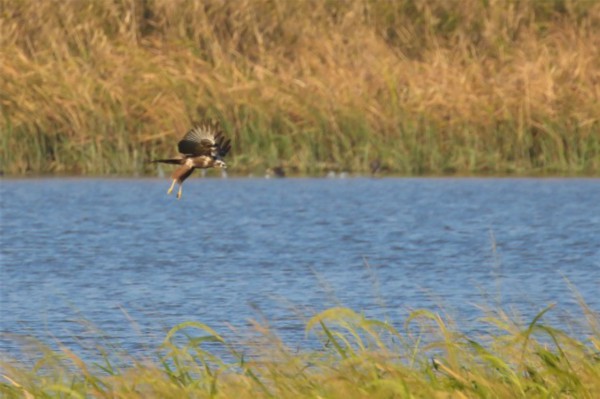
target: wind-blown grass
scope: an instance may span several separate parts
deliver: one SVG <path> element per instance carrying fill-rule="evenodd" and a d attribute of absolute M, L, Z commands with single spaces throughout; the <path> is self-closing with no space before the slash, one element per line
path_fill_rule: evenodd
<path fill-rule="evenodd" d="M 258 334 L 249 345 L 228 343 L 219 333 L 202 323 L 190 322 L 176 326 L 167 335 L 159 351 L 158 360 L 132 360 L 129 365 L 116 366 L 106 354 L 103 364 L 88 364 L 66 347 L 55 352 L 40 344 L 37 354 L 38 358 L 33 367 L 3 358 L 0 391 L 5 398 L 62 397 L 135 398 L 303 398 L 427 398 L 448 397 L 471 398 L 527 398 L 548 397 L 595 398 L 600 390 L 600 326 L 598 315 L 582 305 L 588 318 L 588 337 L 576 338 L 561 330 L 544 323 L 544 316 L 553 306 L 544 309 L 528 324 L 518 324 L 501 311 L 492 312 L 485 320 L 487 333 L 481 336 L 467 335 L 458 331 L 454 325 L 437 314 L 426 310 L 415 311 L 407 319 L 402 330 L 388 323 L 368 318 L 347 308 L 332 308 L 314 316 L 306 325 L 307 334 L 315 340 L 316 350 L 300 351 L 290 349 L 271 331 L 256 324 Z M 217 349 L 230 360 L 215 355 Z"/>
<path fill-rule="evenodd" d="M 470 0 L 327 1 L 243 0 L 239 1 L 141 0 L 75 1 L 0 0 L 0 169 L 7 174 L 36 173 L 124 174 L 152 172 L 145 160 L 174 152 L 174 145 L 192 121 L 207 117 L 220 120 L 234 139 L 232 171 L 247 173 L 282 164 L 291 173 L 321 173 L 325 170 L 367 171 L 372 161 L 379 161 L 383 172 L 408 174 L 455 173 L 512 173 L 597 174 L 600 169 L 600 29 L 600 2 L 589 0 L 515 1 L 488 1 Z"/>

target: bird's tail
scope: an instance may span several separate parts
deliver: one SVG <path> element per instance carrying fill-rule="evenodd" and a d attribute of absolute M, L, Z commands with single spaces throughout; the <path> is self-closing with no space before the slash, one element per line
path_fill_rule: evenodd
<path fill-rule="evenodd" d="M 184 159 L 176 158 L 174 159 L 160 159 L 149 161 L 152 163 L 159 163 L 174 164 L 179 165 L 183 164 L 185 160 Z"/>

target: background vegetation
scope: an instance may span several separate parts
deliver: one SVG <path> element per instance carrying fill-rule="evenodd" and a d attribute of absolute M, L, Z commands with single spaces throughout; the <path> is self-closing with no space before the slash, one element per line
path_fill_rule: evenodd
<path fill-rule="evenodd" d="M 466 335 L 438 314 L 423 310 L 414 312 L 406 321 L 404 329 L 397 329 L 388 323 L 368 318 L 347 308 L 333 308 L 316 315 L 307 323 L 306 330 L 317 350 L 300 352 L 289 348 L 265 327 L 257 325 L 251 343 L 233 344 L 204 324 L 191 322 L 176 326 L 168 333 L 157 355 L 158 359 L 128 359 L 125 366 L 113 362 L 114 352 L 107 348 L 97 348 L 105 355 L 100 363 L 87 362 L 66 346 L 54 351 L 41 344 L 30 346 L 26 352 L 35 356 L 34 366 L 6 359 L 0 362 L 0 394 L 5 398 L 292 398 L 573 398 L 596 398 L 600 388 L 600 329 L 598 315 L 583 305 L 588 318 L 585 330 L 591 334 L 581 339 L 544 323 L 544 315 L 551 307 L 544 309 L 529 323 L 515 322 L 503 312 L 490 312 L 485 329 L 488 333 Z"/>
<path fill-rule="evenodd" d="M 443 173 L 598 174 L 600 167 L 600 4 L 597 0 L 350 0 L 204 0 L 0 0 L 0 168 L 5 174 L 42 173 L 109 174 L 154 173 L 145 161 L 153 157 L 175 154 L 175 143 L 194 120 L 216 117 L 234 139 L 232 172 L 241 174 L 281 165 L 293 173 L 317 174 L 329 170 L 367 172 L 372 162 L 379 162 L 383 172 L 406 174 L 439 174 Z"/>

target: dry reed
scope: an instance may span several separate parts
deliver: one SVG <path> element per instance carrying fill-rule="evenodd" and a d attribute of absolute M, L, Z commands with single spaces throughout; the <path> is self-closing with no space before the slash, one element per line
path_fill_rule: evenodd
<path fill-rule="evenodd" d="M 370 163 L 378 159 L 384 172 L 405 174 L 452 173 L 513 173 L 598 174 L 600 165 L 600 2 L 580 0 L 531 1 L 473 0 L 324 1 L 244 0 L 106 0 L 102 1 L 52 0 L 0 0 L 0 104 L 2 108 L 0 169 L 6 174 L 39 173 L 99 174 L 149 172 L 145 160 L 174 152 L 174 143 L 194 119 L 217 118 L 234 137 L 233 170 L 243 174 L 281 164 L 293 173 L 320 173 L 325 170 L 367 171 Z"/>

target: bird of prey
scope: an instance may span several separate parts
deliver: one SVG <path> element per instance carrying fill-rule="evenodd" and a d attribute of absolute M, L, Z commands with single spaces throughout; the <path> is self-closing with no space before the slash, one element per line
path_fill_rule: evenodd
<path fill-rule="evenodd" d="M 217 123 L 204 122 L 196 125 L 190 130 L 185 135 L 178 143 L 178 149 L 181 154 L 178 158 L 166 159 L 158 159 L 150 162 L 180 165 L 172 174 L 172 183 L 166 194 L 171 194 L 176 183 L 179 184 L 179 189 L 176 197 L 181 199 L 183 182 L 193 173 L 194 169 L 221 168 L 225 169 L 227 167 L 223 159 L 231 149 L 231 140 L 225 138 L 222 131 Z"/>

